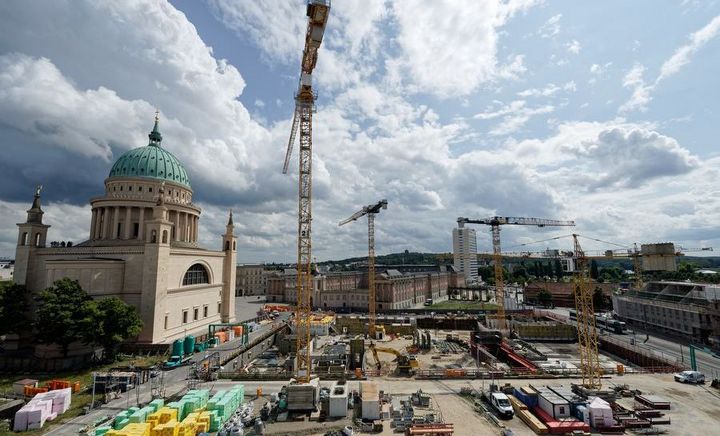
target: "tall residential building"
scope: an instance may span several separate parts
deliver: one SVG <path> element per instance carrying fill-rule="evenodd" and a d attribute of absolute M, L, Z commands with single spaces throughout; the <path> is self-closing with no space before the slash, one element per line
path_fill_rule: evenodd
<path fill-rule="evenodd" d="M 467 228 L 454 228 L 452 233 L 453 235 L 453 246 L 454 264 L 455 268 L 463 274 L 467 284 L 476 284 L 479 280 L 478 274 L 477 251 L 477 242 L 475 229 Z"/>

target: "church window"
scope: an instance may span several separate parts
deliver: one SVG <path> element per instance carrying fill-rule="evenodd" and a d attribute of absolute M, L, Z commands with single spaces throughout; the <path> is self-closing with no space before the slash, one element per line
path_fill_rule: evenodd
<path fill-rule="evenodd" d="M 40 241 L 41 237 L 40 233 L 36 233 L 35 236 L 35 246 L 40 246 Z"/>
<path fill-rule="evenodd" d="M 225 249 L 226 251 L 229 250 L 230 244 L 229 246 L 230 242 L 228 241 L 226 241 L 225 245 Z"/>
<path fill-rule="evenodd" d="M 22 236 L 21 243 L 22 246 L 28 245 L 28 233 L 26 232 L 24 232 Z"/>
<path fill-rule="evenodd" d="M 120 191 L 123 191 L 123 187 L 124 186 L 120 185 Z"/>
<path fill-rule="evenodd" d="M 154 230 L 152 230 L 151 235 L 151 243 L 156 243 L 157 241 L 157 232 Z"/>
<path fill-rule="evenodd" d="M 141 186 L 139 186 L 138 189 L 139 192 L 142 192 L 143 191 L 143 187 Z"/>
<path fill-rule="evenodd" d="M 217 305 L 217 310 L 218 308 L 217 312 L 220 313 L 221 311 L 221 302 L 218 302 Z"/>
<path fill-rule="evenodd" d="M 139 233 L 139 223 L 133 223 L 133 235 L 134 237 L 138 237 Z"/>
<path fill-rule="evenodd" d="M 188 310 L 183 310 L 182 313 L 182 323 L 185 324 L 188 322 Z"/>
<path fill-rule="evenodd" d="M 237 242 L 233 241 L 233 250 L 236 250 L 236 243 Z"/>
<path fill-rule="evenodd" d="M 202 264 L 196 263 L 191 266 L 186 272 L 183 278 L 183 286 L 193 285 L 200 284 L 205 284 L 209 283 L 209 275 L 207 269 Z"/>
<path fill-rule="evenodd" d="M 131 187 L 130 185 L 128 188 L 128 191 L 132 191 L 133 189 L 132 185 Z"/>
<path fill-rule="evenodd" d="M 149 187 L 149 192 L 153 192 L 153 188 L 151 187 Z"/>
<path fill-rule="evenodd" d="M 168 234 L 167 230 L 163 230 L 162 239 L 162 243 L 166 244 L 168 239 Z"/>

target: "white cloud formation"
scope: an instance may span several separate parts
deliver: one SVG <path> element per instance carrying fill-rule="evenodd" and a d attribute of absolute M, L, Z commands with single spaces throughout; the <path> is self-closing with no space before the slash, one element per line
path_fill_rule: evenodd
<path fill-rule="evenodd" d="M 499 103 L 500 107 L 489 108 L 484 112 L 476 114 L 473 118 L 480 120 L 489 120 L 501 117 L 501 122 L 492 128 L 489 132 L 492 135 L 498 136 L 511 134 L 516 132 L 526 124 L 532 117 L 553 112 L 556 108 L 552 105 L 544 105 L 536 107 L 528 107 L 525 100 L 516 100 L 504 106 L 499 102 L 495 102 L 496 107 Z"/>
<path fill-rule="evenodd" d="M 667 60 L 663 64 L 660 69 L 660 74 L 655 82 L 659 82 L 677 73 L 682 67 L 690 62 L 690 58 L 708 42 L 716 36 L 720 30 L 720 15 L 713 18 L 706 26 L 690 35 L 690 42 L 676 50 L 674 54 Z"/>
<path fill-rule="evenodd" d="M 626 75 L 623 82 L 624 87 L 632 89 L 632 94 L 629 100 L 618 109 L 620 113 L 636 110 L 645 111 L 648 103 L 652 100 L 652 94 L 657 86 L 663 81 L 678 73 L 679 70 L 690 62 L 692 56 L 717 35 L 720 31 L 720 15 L 713 18 L 709 23 L 699 30 L 693 33 L 689 36 L 690 42 L 678 48 L 670 58 L 665 61 L 662 65 L 658 76 L 654 82 L 647 84 L 643 78 L 645 67 L 637 62 Z"/>
<path fill-rule="evenodd" d="M 582 47 L 581 46 L 580 42 L 576 40 L 573 40 L 565 44 L 565 46 L 568 52 L 576 55 L 580 53 Z"/>
<path fill-rule="evenodd" d="M 551 38 L 559 34 L 561 29 L 560 22 L 563 14 L 556 14 L 549 18 L 538 30 L 538 34 L 543 38 Z"/>

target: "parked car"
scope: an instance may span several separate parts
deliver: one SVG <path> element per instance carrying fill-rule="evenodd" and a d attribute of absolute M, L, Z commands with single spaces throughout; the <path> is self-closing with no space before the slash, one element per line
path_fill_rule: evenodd
<path fill-rule="evenodd" d="M 697 371 L 682 371 L 682 372 L 674 374 L 675 381 L 682 383 L 691 383 L 700 384 L 705 383 L 705 375 Z"/>

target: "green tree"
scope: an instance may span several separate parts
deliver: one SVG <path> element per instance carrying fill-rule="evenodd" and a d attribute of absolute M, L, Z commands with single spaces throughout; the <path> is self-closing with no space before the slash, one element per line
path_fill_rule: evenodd
<path fill-rule="evenodd" d="M 551 307 L 552 306 L 553 298 L 552 294 L 547 290 L 545 289 L 541 289 L 538 293 L 537 298 L 538 302 L 543 306 L 547 307 Z"/>
<path fill-rule="evenodd" d="M 113 360 L 117 353 L 117 349 L 120 344 L 126 340 L 135 337 L 140 333 L 143 324 L 135 308 L 116 297 L 113 297 L 100 300 L 94 302 L 96 309 L 93 313 L 95 327 L 92 342 L 102 346 L 104 351 L 104 355 L 107 360 Z"/>
<path fill-rule="evenodd" d="M 599 274 L 598 265 L 596 260 L 592 260 L 590 266 L 590 277 L 595 280 L 599 279 Z"/>
<path fill-rule="evenodd" d="M 600 287 L 596 287 L 593 294 L 593 306 L 596 311 L 604 311 L 607 307 L 607 300 L 601 288 Z"/>
<path fill-rule="evenodd" d="M 95 334 L 93 325 L 97 309 L 93 301 L 81 287 L 78 281 L 65 278 L 55 282 L 53 286 L 41 292 L 37 299 L 38 304 L 35 323 L 36 339 L 41 343 L 61 345 L 63 356 L 67 356 L 68 348 L 71 343 L 78 341 L 86 344 L 91 342 Z"/>
<path fill-rule="evenodd" d="M 12 283 L 0 287 L 0 335 L 4 335 L 10 333 L 19 333 L 27 329 L 31 324 L 29 316 L 29 305 L 28 292 L 25 286 Z"/>
<path fill-rule="evenodd" d="M 561 263 L 559 259 L 555 259 L 554 262 L 554 272 L 555 276 L 558 280 L 559 281 L 563 276 L 563 271 Z"/>

